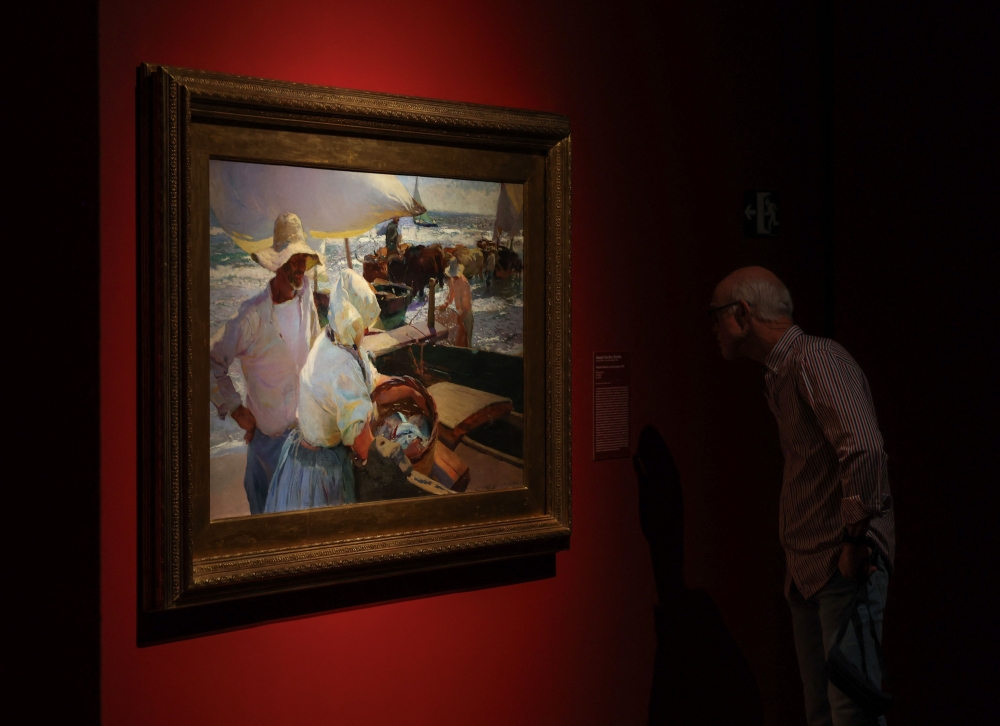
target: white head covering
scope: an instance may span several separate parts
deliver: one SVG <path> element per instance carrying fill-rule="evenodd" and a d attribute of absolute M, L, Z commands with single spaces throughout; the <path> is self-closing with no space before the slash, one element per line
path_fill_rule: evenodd
<path fill-rule="evenodd" d="M 346 346 L 353 346 L 366 328 L 370 328 L 378 319 L 381 312 L 375 292 L 362 275 L 350 269 L 343 269 L 336 281 L 331 292 L 330 303 L 329 327 L 333 332 L 336 342 Z"/>
<path fill-rule="evenodd" d="M 464 270 L 464 265 L 458 262 L 458 258 L 453 258 L 446 273 L 447 277 L 453 278 L 463 274 Z"/>
<path fill-rule="evenodd" d="M 308 255 L 306 270 L 321 263 L 319 255 L 307 244 L 301 220 L 296 214 L 287 212 L 278 216 L 275 221 L 272 246 L 254 253 L 250 256 L 260 265 L 273 272 L 279 270 L 294 254 L 303 254 Z"/>

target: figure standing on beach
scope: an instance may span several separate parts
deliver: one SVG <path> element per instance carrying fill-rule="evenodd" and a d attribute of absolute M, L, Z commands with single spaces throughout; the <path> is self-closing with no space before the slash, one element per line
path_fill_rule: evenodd
<path fill-rule="evenodd" d="M 473 333 L 474 321 L 472 310 L 472 296 L 470 284 L 463 274 L 465 267 L 453 258 L 446 272 L 448 279 L 449 294 L 446 300 L 439 308 L 442 312 L 453 302 L 458 315 L 457 320 L 457 334 L 453 344 L 460 347 L 471 347 Z"/>
<path fill-rule="evenodd" d="M 399 217 L 394 217 L 386 227 L 385 235 L 387 255 L 397 255 L 399 245 L 402 240 L 398 227 L 399 223 Z"/>
<path fill-rule="evenodd" d="M 284 443 L 266 500 L 265 512 L 272 513 L 353 503 L 357 500 L 352 462 L 348 447 L 365 460 L 373 438 L 370 421 L 373 410 L 371 395 L 380 377 L 368 355 L 361 347 L 365 332 L 379 318 L 380 310 L 374 290 L 363 277 L 352 270 L 344 269 L 340 274 L 331 293 L 330 319 L 325 333 L 313 347 L 301 372 L 298 411 L 298 427 L 291 432 Z"/>
<path fill-rule="evenodd" d="M 488 251 L 485 263 L 485 275 L 484 275 L 487 289 L 491 286 L 491 283 L 495 276 L 496 258 L 496 253 L 492 249 Z"/>
<path fill-rule="evenodd" d="M 244 438 L 248 446 L 244 485 L 252 515 L 263 513 L 270 483 L 283 445 L 296 420 L 299 390 L 299 373 L 321 328 L 306 271 L 321 262 L 319 255 L 308 246 L 300 219 L 293 213 L 283 213 L 275 221 L 272 246 L 251 255 L 255 262 L 275 273 L 265 289 L 242 304 L 236 314 L 213 335 L 210 344 L 210 397 L 221 419 L 230 415 L 245 432 Z M 236 358 L 240 360 L 247 387 L 246 402 L 242 400 L 230 376 L 230 367 Z"/>

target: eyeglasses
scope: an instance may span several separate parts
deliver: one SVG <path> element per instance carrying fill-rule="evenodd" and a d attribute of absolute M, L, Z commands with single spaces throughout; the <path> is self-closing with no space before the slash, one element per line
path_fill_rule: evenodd
<path fill-rule="evenodd" d="M 726 309 L 735 305 L 738 305 L 740 301 L 733 301 L 733 302 L 709 309 L 708 313 L 711 320 L 715 323 L 718 319 L 718 313 Z"/>

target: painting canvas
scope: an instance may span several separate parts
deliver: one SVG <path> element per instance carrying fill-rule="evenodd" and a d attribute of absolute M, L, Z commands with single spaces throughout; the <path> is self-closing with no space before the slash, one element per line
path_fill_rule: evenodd
<path fill-rule="evenodd" d="M 209 163 L 209 375 L 210 520 L 218 520 L 415 497 L 443 497 L 523 487 L 524 375 L 523 184 L 392 174 L 213 159 Z"/>

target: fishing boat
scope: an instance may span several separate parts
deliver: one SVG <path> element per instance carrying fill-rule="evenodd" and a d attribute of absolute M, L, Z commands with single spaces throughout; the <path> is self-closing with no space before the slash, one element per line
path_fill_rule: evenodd
<path fill-rule="evenodd" d="M 513 249 L 513 239 L 515 235 L 523 233 L 523 185 L 502 183 L 498 200 L 496 216 L 494 224 L 492 240 L 480 239 L 476 245 L 486 253 L 491 250 L 497 254 L 495 273 L 497 278 L 506 279 L 520 272 L 523 264 L 518 255 Z M 507 234 L 507 245 L 503 243 L 503 233 Z"/>
<path fill-rule="evenodd" d="M 502 233 L 506 232 L 511 239 L 516 235 L 523 232 L 523 184 L 512 184 L 502 183 L 498 199 L 497 210 L 494 225 L 492 242 L 500 245 Z"/>
<path fill-rule="evenodd" d="M 489 491 L 524 486 L 524 416 L 523 361 L 522 357 L 481 350 L 440 345 L 415 343 L 377 355 L 375 363 L 381 375 L 408 376 L 419 381 L 434 399 L 438 416 L 439 450 L 435 472 L 430 476 L 452 491 Z"/>
<path fill-rule="evenodd" d="M 373 285 L 381 312 L 378 320 L 373 327 L 383 330 L 390 330 L 400 327 L 405 321 L 407 309 L 413 298 L 413 290 L 405 284 L 391 282 L 383 280 L 376 280 Z M 328 322 L 330 295 L 329 290 L 317 290 L 313 294 L 321 327 L 326 326 Z"/>
<path fill-rule="evenodd" d="M 431 218 L 428 212 L 425 212 L 413 217 L 414 224 L 419 227 L 438 227 L 438 223 Z M 414 201 L 420 206 L 426 208 L 421 200 L 419 192 L 419 176 L 416 180 L 414 190 L 412 196 Z"/>
<path fill-rule="evenodd" d="M 413 290 L 407 285 L 400 283 L 395 283 L 384 280 L 377 280 L 372 284 L 375 289 L 378 302 L 381 311 L 380 316 L 374 327 L 384 330 L 391 330 L 403 325 L 408 307 L 414 296 Z"/>

